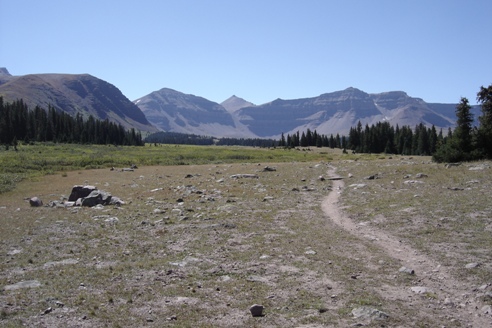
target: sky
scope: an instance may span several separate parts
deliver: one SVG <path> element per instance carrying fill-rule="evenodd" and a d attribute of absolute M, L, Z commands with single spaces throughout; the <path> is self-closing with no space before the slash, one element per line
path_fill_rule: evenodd
<path fill-rule="evenodd" d="M 292 99 L 312 97 L 353 87 L 369 93 L 404 91 L 410 96 L 437 103 L 458 103 L 464 96 L 474 105 L 479 87 L 492 85 L 492 0 L 190 0 L 88 0 L 80 1 L 58 0 L 0 0 L 0 67 L 6 67 L 12 75 L 43 73 L 91 74 L 116 86 L 132 101 L 162 88 L 168 88 L 202 97 L 220 103 L 234 94 L 258 105 L 278 99 Z"/>

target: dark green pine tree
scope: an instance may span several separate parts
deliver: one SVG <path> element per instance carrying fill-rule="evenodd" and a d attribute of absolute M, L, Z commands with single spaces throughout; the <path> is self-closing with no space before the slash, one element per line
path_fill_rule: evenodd
<path fill-rule="evenodd" d="M 491 160 L 492 156 L 492 85 L 485 87 L 481 86 L 480 90 L 477 94 L 477 101 L 481 104 L 481 108 L 482 114 L 479 118 L 480 125 L 478 131 L 479 148 L 484 153 L 483 156 Z"/>

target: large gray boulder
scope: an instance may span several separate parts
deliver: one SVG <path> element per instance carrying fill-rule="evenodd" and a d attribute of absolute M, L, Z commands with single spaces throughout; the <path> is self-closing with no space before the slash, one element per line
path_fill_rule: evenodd
<path fill-rule="evenodd" d="M 72 189 L 72 191 L 69 197 L 68 201 L 77 201 L 78 199 L 87 197 L 89 194 L 98 189 L 94 186 L 86 185 L 85 186 L 79 185 L 75 185 Z"/>
<path fill-rule="evenodd" d="M 111 202 L 112 196 L 110 193 L 100 190 L 93 190 L 87 197 L 77 200 L 77 204 L 80 200 L 80 204 L 81 206 L 92 207 L 98 205 L 109 205 Z"/>

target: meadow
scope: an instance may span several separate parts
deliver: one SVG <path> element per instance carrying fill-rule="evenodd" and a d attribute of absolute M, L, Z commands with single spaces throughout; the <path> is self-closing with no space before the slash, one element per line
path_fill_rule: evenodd
<path fill-rule="evenodd" d="M 173 146 L 124 147 L 41 144 L 0 152 L 3 179 L 0 200 L 0 326 L 7 327 L 340 327 L 359 325 L 371 327 L 485 327 L 491 324 L 492 286 L 492 219 L 490 162 L 473 162 L 447 168 L 426 157 L 344 154 L 338 149 L 269 149 L 234 147 Z M 73 185 L 93 185 L 123 199 L 124 205 L 93 208 L 79 207 L 30 207 L 28 199 L 36 195 L 46 203 L 67 198 Z M 248 309 L 254 303 L 265 306 L 264 316 L 252 317 Z M 122 170 L 133 164 L 139 167 L 133 171 Z M 413 274 L 403 271 L 402 266 L 414 270 Z"/>

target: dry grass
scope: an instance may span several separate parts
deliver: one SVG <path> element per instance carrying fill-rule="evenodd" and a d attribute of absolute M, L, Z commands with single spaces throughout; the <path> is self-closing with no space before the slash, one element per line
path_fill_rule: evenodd
<path fill-rule="evenodd" d="M 75 171 L 52 175 L 33 182 L 24 181 L 13 191 L 0 195 L 0 288 L 1 326 L 108 327 L 174 326 L 179 327 L 312 327 L 349 326 L 358 322 L 349 312 L 356 306 L 372 306 L 388 313 L 390 317 L 384 324 L 391 326 L 435 326 L 445 322 L 447 327 L 457 327 L 466 322 L 432 315 L 440 299 L 429 294 L 410 303 L 402 297 L 390 297 L 390 291 L 412 285 L 418 278 L 397 275 L 401 263 L 369 240 L 350 233 L 332 223 L 323 213 L 320 205 L 331 189 L 331 182 L 318 180 L 329 169 L 327 160 L 311 162 L 257 163 L 142 167 L 133 172 L 110 171 L 106 169 Z M 469 171 L 466 166 L 446 170 L 421 158 L 417 160 L 383 159 L 344 160 L 332 163 L 343 176 L 351 172 L 355 177 L 347 180 L 342 199 L 350 216 L 360 221 L 377 222 L 382 229 L 396 235 L 449 266 L 460 268 L 470 260 L 484 264 L 471 275 L 460 269 L 456 270 L 457 278 L 473 286 L 490 282 L 490 239 L 484 231 L 490 228 L 490 207 L 485 191 L 490 189 L 490 171 Z M 122 207 L 58 209 L 29 207 L 25 197 L 38 196 L 46 203 L 68 195 L 74 184 L 92 184 L 127 201 Z M 427 174 L 423 185 L 405 186 L 403 176 L 421 172 Z M 40 287 L 5 290 L 5 286 L 28 280 L 40 281 Z M 252 318 L 247 308 L 254 303 L 264 304 L 265 317 Z M 480 180 L 470 190 L 456 191 L 446 187 L 468 186 L 467 181 Z M 258 178 L 230 178 L 233 174 L 257 174 Z M 366 183 L 367 187 L 355 190 L 347 186 L 352 183 Z M 381 179 L 364 181 L 363 176 L 378 173 Z M 275 172 L 263 172 L 265 165 L 277 168 Z M 115 217 L 119 219 L 115 224 L 104 220 Z M 50 306 L 53 312 L 42 315 Z M 379 326 L 382 322 L 374 322 L 367 325 Z"/>

